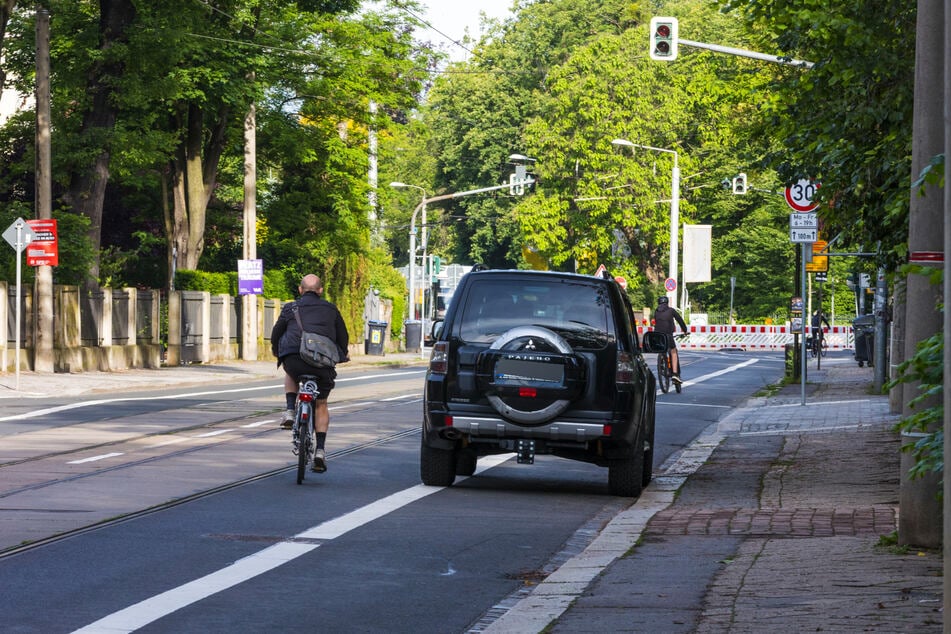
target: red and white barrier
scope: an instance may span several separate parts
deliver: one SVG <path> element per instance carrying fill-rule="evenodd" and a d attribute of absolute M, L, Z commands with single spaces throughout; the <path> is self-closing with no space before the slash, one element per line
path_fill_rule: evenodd
<path fill-rule="evenodd" d="M 677 346 L 683 349 L 706 349 L 781 350 L 788 344 L 794 343 L 794 336 L 788 325 L 690 325 L 688 337 L 678 339 Z M 824 329 L 824 337 L 830 350 L 852 349 L 854 345 L 853 330 L 851 326 L 833 326 Z M 638 326 L 639 335 L 652 329 L 648 326 Z"/>

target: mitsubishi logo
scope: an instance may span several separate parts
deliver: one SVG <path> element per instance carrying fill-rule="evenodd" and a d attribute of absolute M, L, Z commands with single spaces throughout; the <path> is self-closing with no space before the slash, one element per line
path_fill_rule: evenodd
<path fill-rule="evenodd" d="M 526 344 L 524 348 L 525 349 L 531 350 L 535 350 L 536 348 L 533 339 L 530 338 Z"/>

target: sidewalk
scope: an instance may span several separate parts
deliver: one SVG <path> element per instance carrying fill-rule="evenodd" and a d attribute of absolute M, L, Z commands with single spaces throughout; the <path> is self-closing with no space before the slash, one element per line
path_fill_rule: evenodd
<path fill-rule="evenodd" d="M 257 361 L 228 360 L 207 364 L 194 364 L 147 369 L 140 368 L 109 372 L 94 371 L 74 373 L 41 373 L 21 370 L 18 383 L 15 371 L 0 375 L 0 404 L 5 399 L 23 397 L 40 397 L 50 395 L 69 396 L 88 395 L 119 390 L 141 390 L 223 384 L 251 380 L 267 380 L 282 381 L 284 374 L 274 361 Z M 351 361 L 338 366 L 338 372 L 345 372 L 351 368 L 423 366 L 428 362 L 428 348 L 423 359 L 419 353 L 388 353 L 384 355 L 352 355 Z"/>
<path fill-rule="evenodd" d="M 897 549 L 879 541 L 897 529 L 899 474 L 899 438 L 891 429 L 898 418 L 888 413 L 887 397 L 868 394 L 873 370 L 859 367 L 849 358 L 823 360 L 822 372 L 810 364 L 805 407 L 801 403 L 801 384 L 788 385 L 773 396 L 754 398 L 712 426 L 671 464 L 665 464 L 638 501 L 610 522 L 583 552 L 569 560 L 482 632 L 698 632 L 702 633 L 815 632 L 940 632 L 942 628 L 942 553 Z"/>

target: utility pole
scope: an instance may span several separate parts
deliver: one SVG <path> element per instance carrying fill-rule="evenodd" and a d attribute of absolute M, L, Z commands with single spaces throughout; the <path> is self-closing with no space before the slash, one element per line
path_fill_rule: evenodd
<path fill-rule="evenodd" d="M 944 27 L 945 17 L 943 3 L 919 0 L 917 6 L 915 79 L 912 151 L 912 181 L 934 156 L 944 151 L 944 130 L 943 117 L 945 64 Z M 903 451 L 901 459 L 900 488 L 899 544 L 926 547 L 940 547 L 942 538 L 942 508 L 937 498 L 940 474 L 931 474 L 912 480 L 907 473 L 915 461 L 911 453 Z M 944 229 L 943 193 L 934 186 L 927 186 L 924 197 L 913 189 L 910 200 L 908 251 L 909 262 L 934 266 L 942 264 L 935 254 L 942 254 Z M 906 278 L 904 349 L 904 360 L 912 358 L 916 352 L 917 344 L 942 330 L 943 318 L 936 304 L 942 289 L 931 285 L 925 275 L 911 273 Z M 903 416 L 907 417 L 921 409 L 940 404 L 942 396 L 931 397 L 913 410 L 907 404 L 919 394 L 919 382 L 903 384 Z M 903 444 L 913 443 L 917 438 L 912 432 L 906 432 L 901 435 Z"/>
<path fill-rule="evenodd" d="M 36 108 L 35 211 L 37 219 L 51 219 L 51 159 L 50 86 L 49 25 L 49 12 L 41 5 L 37 5 L 36 24 Z M 54 372 L 52 266 L 40 265 L 35 268 L 35 297 L 34 344 L 33 349 L 34 357 L 33 370 L 39 372 Z"/>
<path fill-rule="evenodd" d="M 951 169 L 951 163 L 948 159 L 948 151 L 951 147 L 951 64 L 945 63 L 944 69 L 944 133 L 945 151 L 944 174 L 945 179 L 944 202 L 943 253 L 948 254 L 951 250 Z M 943 544 L 951 544 L 951 478 L 943 477 Z M 951 374 L 946 370 L 943 374 L 943 431 L 945 439 L 951 438 Z M 943 313 L 943 368 L 951 367 L 951 348 L 949 340 L 951 331 L 951 312 L 946 308 Z M 943 610 L 944 616 L 943 633 L 951 634 L 951 621 L 948 617 L 951 613 L 951 579 L 946 573 L 943 577 Z M 951 0 L 944 0 L 944 35 L 945 49 L 941 52 L 944 57 L 947 53 L 947 48 L 951 43 Z M 951 266 L 946 256 L 943 263 L 943 298 L 951 297 Z M 944 570 L 948 570 L 951 565 L 951 549 L 944 547 L 943 552 L 943 562 Z M 951 464 L 951 449 L 946 441 L 943 448 L 944 465 Z"/>
<path fill-rule="evenodd" d="M 243 260 L 257 259 L 256 252 L 256 104 L 252 101 L 249 106 L 244 122 L 244 193 L 243 216 Z M 243 360 L 256 360 L 258 356 L 258 321 L 257 317 L 258 295 L 249 293 L 241 295 L 242 309 L 241 355 Z"/>

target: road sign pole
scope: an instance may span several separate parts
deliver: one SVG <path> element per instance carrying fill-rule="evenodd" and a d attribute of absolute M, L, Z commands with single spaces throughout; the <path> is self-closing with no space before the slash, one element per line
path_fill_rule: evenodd
<path fill-rule="evenodd" d="M 15 300 L 16 304 L 15 315 L 15 390 L 19 392 L 20 386 L 20 343 L 21 321 L 21 293 L 22 285 L 21 266 L 23 243 L 23 233 L 22 226 L 18 224 L 16 227 L 16 289 Z"/>
<path fill-rule="evenodd" d="M 800 355 L 801 383 L 801 405 L 806 405 L 806 371 L 807 367 L 806 358 L 807 349 L 806 342 L 806 321 L 809 316 L 804 306 L 802 321 L 802 335 Z M 801 242 L 800 247 L 802 251 L 800 277 L 801 297 L 806 298 L 806 279 L 807 275 L 806 268 L 806 250 L 808 246 L 811 253 L 811 244 Z"/>

